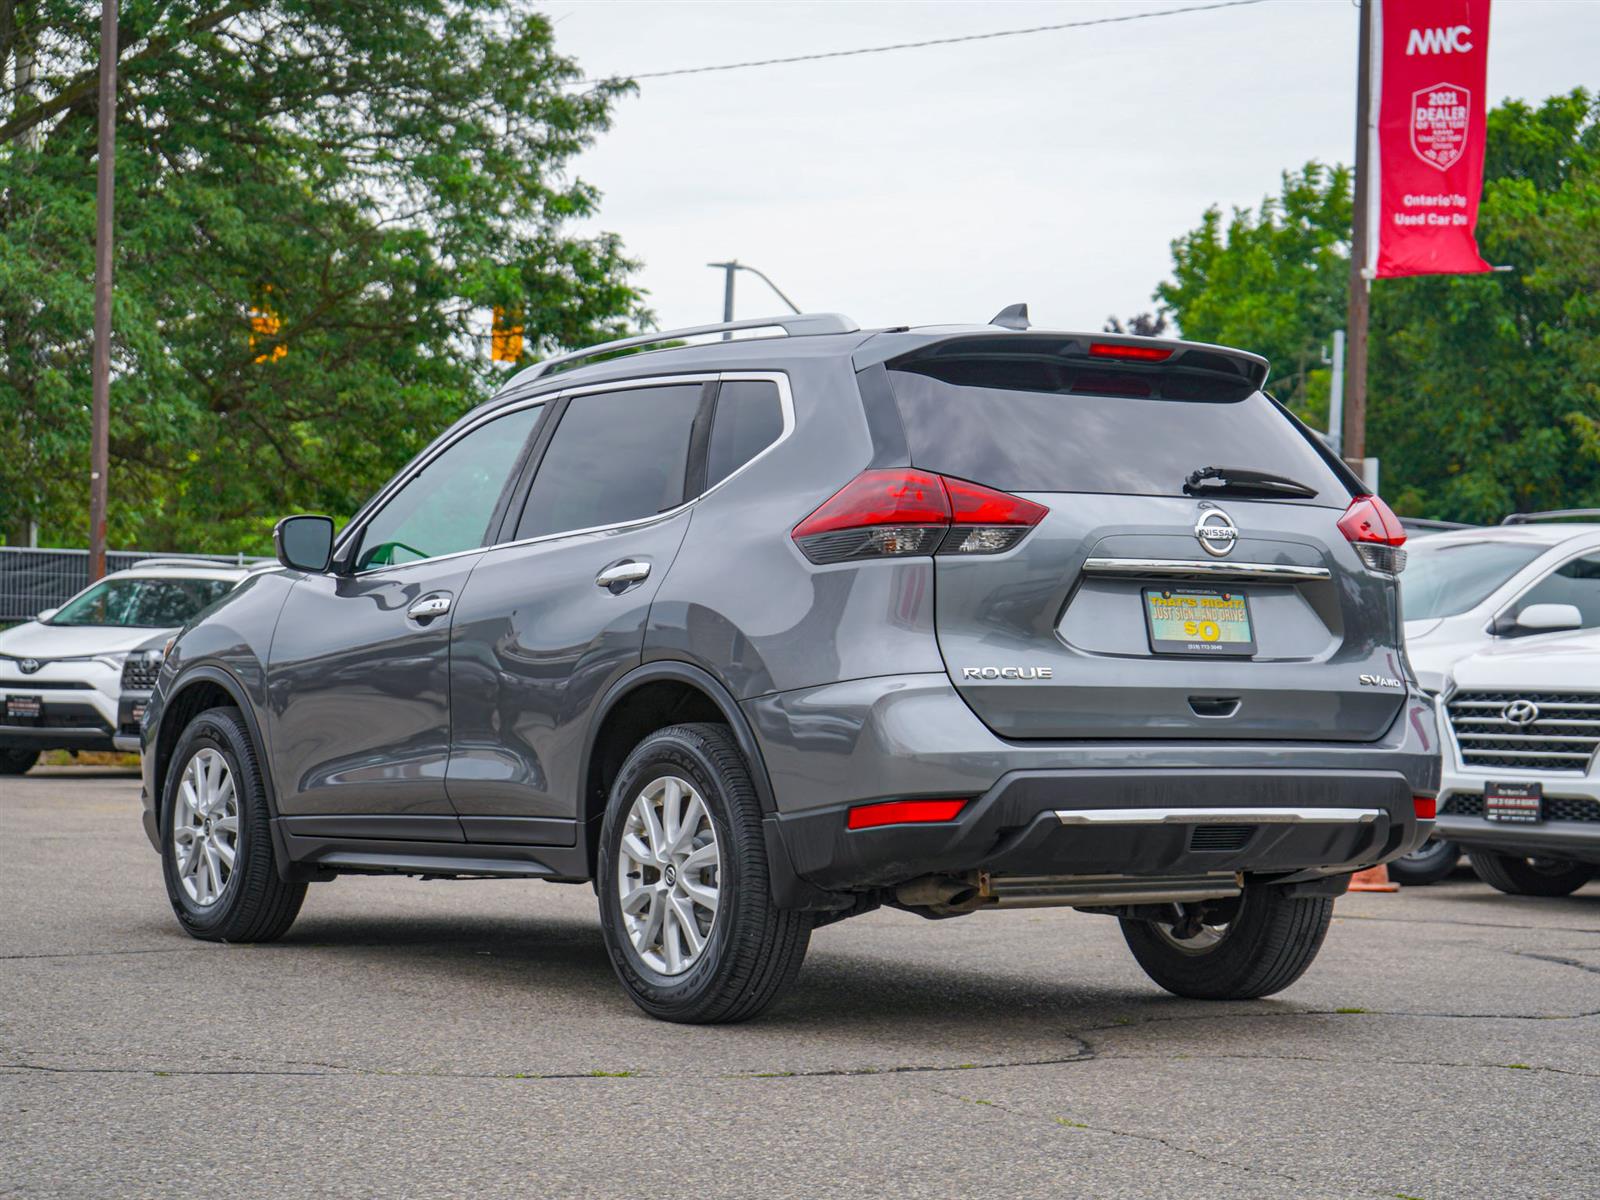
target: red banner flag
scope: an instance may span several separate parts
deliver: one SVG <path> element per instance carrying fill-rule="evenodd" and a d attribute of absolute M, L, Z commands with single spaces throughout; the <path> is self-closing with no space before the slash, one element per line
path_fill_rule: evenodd
<path fill-rule="evenodd" d="M 1377 5 L 1374 33 L 1369 161 L 1375 173 L 1370 189 L 1368 265 L 1377 277 L 1490 271 L 1478 252 L 1475 229 L 1484 176 L 1486 68 L 1491 0 L 1368 0 Z"/>

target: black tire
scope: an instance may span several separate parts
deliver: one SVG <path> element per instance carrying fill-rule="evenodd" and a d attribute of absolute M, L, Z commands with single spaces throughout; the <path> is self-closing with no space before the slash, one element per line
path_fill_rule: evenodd
<path fill-rule="evenodd" d="M 23 775 L 36 764 L 40 756 L 39 750 L 23 749 L 0 749 L 0 776 Z"/>
<path fill-rule="evenodd" d="M 1566 896 L 1594 878 L 1597 868 L 1590 864 L 1550 858 L 1531 858 L 1508 855 L 1490 851 L 1469 851 L 1469 859 L 1475 872 L 1484 882 L 1506 894 L 1551 897 Z"/>
<path fill-rule="evenodd" d="M 1278 886 L 1248 886 L 1218 941 L 1197 949 L 1184 946 L 1151 922 L 1122 918 L 1123 935 L 1135 958 L 1154 982 L 1175 995 L 1195 999 L 1252 999 L 1274 994 L 1293 984 L 1311 964 L 1320 949 L 1332 918 L 1332 897 L 1290 897 Z"/>
<path fill-rule="evenodd" d="M 766 1009 L 795 978 L 804 959 L 812 925 L 811 914 L 779 909 L 772 898 L 760 807 L 745 760 L 725 725 L 688 724 L 666 728 L 648 736 L 629 754 L 614 784 L 601 832 L 597 878 L 601 924 L 605 945 L 618 977 L 634 1002 L 652 1017 L 680 1023 L 729 1023 L 749 1019 Z M 619 886 L 621 844 L 634 801 L 667 772 L 690 783 L 702 798 L 721 856 L 715 880 L 719 896 L 703 949 L 682 974 L 667 974 L 646 963 L 625 926 Z"/>
<path fill-rule="evenodd" d="M 285 882 L 278 873 L 258 756 L 241 713 L 234 707 L 210 709 L 194 717 L 177 740 L 164 784 L 160 826 L 163 873 L 171 905 L 183 929 L 196 939 L 233 942 L 267 942 L 282 936 L 294 922 L 304 898 L 307 884 Z M 208 904 L 197 904 L 180 881 L 173 832 L 178 797 L 184 774 L 192 759 L 208 749 L 220 753 L 232 777 L 237 805 L 237 830 L 232 871 L 221 890 L 220 898 Z"/>
<path fill-rule="evenodd" d="M 1448 876 L 1455 868 L 1461 856 L 1461 846 L 1451 841 L 1431 838 L 1418 849 L 1388 864 L 1388 873 L 1392 881 L 1408 886 L 1432 884 Z"/>

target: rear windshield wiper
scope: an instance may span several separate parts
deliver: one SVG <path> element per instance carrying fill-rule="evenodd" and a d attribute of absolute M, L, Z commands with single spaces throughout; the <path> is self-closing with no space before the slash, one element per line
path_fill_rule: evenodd
<path fill-rule="evenodd" d="M 1188 476 L 1182 490 L 1189 495 L 1228 494 L 1242 496 L 1310 498 L 1317 495 L 1316 489 L 1289 477 L 1242 468 L 1209 466 L 1195 471 Z"/>

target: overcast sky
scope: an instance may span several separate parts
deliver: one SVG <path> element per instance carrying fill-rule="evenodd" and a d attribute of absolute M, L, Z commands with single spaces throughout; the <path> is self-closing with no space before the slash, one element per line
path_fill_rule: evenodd
<path fill-rule="evenodd" d="M 639 94 L 617 104 L 614 126 L 575 167 L 604 193 L 598 227 L 621 234 L 662 328 L 720 319 L 722 276 L 705 263 L 735 256 L 764 270 L 802 309 L 844 311 L 865 325 L 986 320 L 1007 303 L 1028 301 L 1036 324 L 1098 329 L 1107 316 L 1150 309 L 1152 288 L 1168 273 L 1170 240 L 1196 224 L 1207 205 L 1252 205 L 1277 188 L 1281 171 L 1309 160 L 1350 161 L 1358 11 L 1349 0 L 1269 0 L 1253 6 L 963 44 L 640 82 Z M 593 75 L 624 75 L 977 33 L 1184 6 L 1194 0 L 1088 0 L 1021 3 L 639 3 L 551 0 L 559 47 Z M 1535 101 L 1576 86 L 1600 87 L 1600 4 L 1593 0 L 1495 0 L 1489 64 L 1490 103 L 1512 96 Z M 740 274 L 738 317 L 783 311 L 758 279 Z"/>

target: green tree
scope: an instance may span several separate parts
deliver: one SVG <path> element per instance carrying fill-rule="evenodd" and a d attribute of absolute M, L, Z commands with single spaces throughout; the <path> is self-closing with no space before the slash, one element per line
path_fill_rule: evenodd
<path fill-rule="evenodd" d="M 1328 381 L 1322 358 L 1331 331 L 1344 323 L 1352 184 L 1349 170 L 1312 163 L 1283 175 L 1281 196 L 1265 198 L 1258 210 L 1236 208 L 1226 222 L 1216 206 L 1206 211 L 1199 227 L 1173 242 L 1174 278 L 1159 285 L 1154 295 L 1163 311 L 1175 317 L 1187 338 L 1248 348 L 1267 357 L 1273 366 L 1268 387 L 1289 406 L 1309 417 L 1325 419 Z"/>
<path fill-rule="evenodd" d="M 1510 101 L 1489 112 L 1486 181 L 1477 233 L 1486 258 L 1514 270 L 1473 276 L 1432 276 L 1376 281 L 1372 295 L 1368 449 L 1382 458 L 1384 492 L 1403 514 L 1490 522 L 1513 510 L 1600 504 L 1600 180 L 1600 104 L 1581 89 L 1534 107 Z M 1265 201 L 1259 213 L 1237 213 L 1225 237 L 1215 209 L 1198 229 L 1173 243 L 1175 279 L 1158 287 L 1157 298 L 1188 336 L 1242 345 L 1277 359 L 1272 386 L 1314 424 L 1325 424 L 1326 374 L 1311 369 L 1301 390 L 1293 385 L 1300 365 L 1344 319 L 1349 243 L 1349 175 L 1312 166 L 1285 177 L 1284 198 Z M 1303 219 L 1315 227 L 1288 234 Z"/>
<path fill-rule="evenodd" d="M 615 235 L 576 236 L 569 226 L 596 213 L 598 194 L 566 171 L 569 160 L 607 126 L 611 105 L 631 84 L 582 85 L 579 67 L 556 51 L 549 21 L 505 0 L 122 0 L 117 154 L 117 232 L 110 543 L 157 549 L 262 549 L 275 516 L 300 508 L 345 515 L 446 423 L 483 398 L 498 373 L 489 361 L 489 309 L 502 305 L 522 322 L 526 355 L 604 337 L 648 318 Z M 54 544 L 82 544 L 86 536 L 98 7 L 64 0 L 0 0 L 0 390 L 0 427 L 14 433 L 0 462 L 0 530 L 16 534 L 31 517 Z"/>

